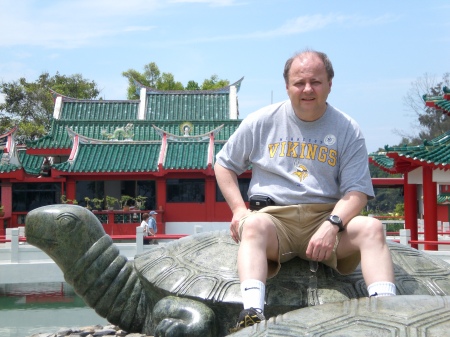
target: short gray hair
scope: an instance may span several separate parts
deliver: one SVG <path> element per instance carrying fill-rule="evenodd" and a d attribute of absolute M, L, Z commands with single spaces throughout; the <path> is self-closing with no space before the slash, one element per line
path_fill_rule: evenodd
<path fill-rule="evenodd" d="M 332 64 L 329 58 L 328 57 L 325 53 L 309 49 L 306 49 L 302 51 L 295 54 L 290 58 L 286 61 L 283 74 L 286 83 L 288 83 L 289 77 L 289 73 L 291 66 L 293 62 L 296 58 L 301 58 L 303 55 L 308 54 L 314 54 L 318 56 L 322 61 L 325 67 L 326 72 L 327 74 L 328 80 L 332 80 L 334 76 L 334 72 Z"/>

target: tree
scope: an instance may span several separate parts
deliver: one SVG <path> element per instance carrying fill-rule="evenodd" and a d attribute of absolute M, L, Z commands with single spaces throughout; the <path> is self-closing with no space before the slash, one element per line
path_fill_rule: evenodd
<path fill-rule="evenodd" d="M 229 85 L 229 80 L 218 79 L 218 75 L 212 75 L 209 79 L 205 79 L 200 87 L 197 82 L 190 80 L 185 88 L 182 83 L 175 80 L 173 73 L 161 73 L 156 63 L 152 62 L 144 66 L 144 72 L 141 73 L 133 69 L 128 70 L 123 72 L 122 75 L 127 78 L 129 83 L 127 91 L 127 95 L 128 99 L 139 99 L 139 93 L 135 84 L 135 81 L 158 90 L 208 90 L 220 88 Z"/>
<path fill-rule="evenodd" d="M 202 85 L 201 89 L 203 90 L 207 90 L 218 89 L 226 86 L 229 85 L 229 81 L 227 80 L 221 80 L 217 77 L 219 76 L 215 74 L 208 79 L 205 79 Z"/>
<path fill-rule="evenodd" d="M 100 93 L 95 82 L 84 79 L 81 74 L 76 74 L 69 76 L 61 75 L 57 72 L 55 76 L 50 76 L 49 73 L 42 73 L 36 81 L 32 82 L 28 82 L 25 78 L 21 78 L 17 81 L 7 82 L 0 83 L 0 90 L 5 96 L 5 102 L 0 104 L 0 132 L 3 132 L 11 128 L 15 125 L 19 125 L 18 136 L 23 139 L 32 139 L 44 135 L 49 129 L 53 114 L 54 104 L 50 89 L 66 96 L 82 99 L 89 99 L 96 98 Z"/>
<path fill-rule="evenodd" d="M 399 188 L 374 188 L 375 193 L 376 197 L 368 201 L 366 209 L 371 213 L 386 213 L 393 212 L 397 204 L 403 203 L 404 199 L 402 194 L 403 190 Z M 369 168 L 370 172 L 372 178 L 401 177 L 401 174 L 392 175 L 382 170 L 378 167 L 372 164 L 369 164 Z"/>
<path fill-rule="evenodd" d="M 186 90 L 200 90 L 200 87 L 198 83 L 192 80 L 191 81 L 190 80 L 186 86 Z"/>
<path fill-rule="evenodd" d="M 423 97 L 424 95 L 431 96 L 439 96 L 443 95 L 443 86 L 450 86 L 450 73 L 444 73 L 441 80 L 439 80 L 434 76 L 425 73 L 422 77 L 411 83 L 411 86 L 403 100 L 404 105 L 408 111 L 413 111 L 418 118 L 419 128 L 419 134 L 406 135 L 398 131 L 396 132 L 404 138 L 402 141 L 408 141 L 408 145 L 415 145 L 422 144 L 424 140 L 430 140 L 450 130 L 450 118 L 437 109 L 429 107 L 426 107 Z"/>
<path fill-rule="evenodd" d="M 158 67 L 155 62 L 152 62 L 144 66 L 144 74 L 148 84 L 151 87 L 156 87 L 161 76 L 160 75 L 160 71 Z"/>
<path fill-rule="evenodd" d="M 174 76 L 173 74 L 169 73 L 163 73 L 157 82 L 157 89 L 160 90 L 184 90 L 184 87 L 181 82 L 179 82 L 175 81 Z"/>

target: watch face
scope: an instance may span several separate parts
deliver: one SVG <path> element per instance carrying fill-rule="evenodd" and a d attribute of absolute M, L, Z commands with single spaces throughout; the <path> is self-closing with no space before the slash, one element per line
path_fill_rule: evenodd
<path fill-rule="evenodd" d="M 330 218 L 331 221 L 332 219 L 332 222 L 340 223 L 341 221 L 340 217 L 336 215 L 331 215 Z"/>

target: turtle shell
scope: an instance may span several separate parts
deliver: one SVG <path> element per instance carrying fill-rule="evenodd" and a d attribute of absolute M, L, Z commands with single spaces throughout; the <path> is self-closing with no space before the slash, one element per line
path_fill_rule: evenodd
<path fill-rule="evenodd" d="M 234 337 L 243 336 L 281 336 L 285 337 L 292 336 L 298 337 L 305 336 L 311 337 L 340 336 L 352 337 L 369 336 L 402 336 L 406 337 L 427 336 L 447 336 L 450 329 L 450 296 L 410 295 L 404 296 L 361 298 L 335 303 L 328 303 L 323 305 L 295 310 L 268 320 L 230 335 Z"/>
<path fill-rule="evenodd" d="M 162 245 L 158 245 L 153 249 L 135 257 L 134 261 L 136 270 L 145 288 L 159 292 L 162 296 L 171 295 L 189 297 L 214 302 L 241 303 L 240 286 L 237 270 L 236 258 L 238 246 L 224 230 L 220 232 L 208 232 L 185 237 Z"/>
<path fill-rule="evenodd" d="M 236 261 L 239 246 L 232 240 L 228 231 L 200 233 L 161 245 L 155 246 L 152 250 L 137 256 L 134 261 L 135 267 L 148 296 L 154 304 L 165 296 L 180 296 L 198 300 L 210 306 L 221 320 L 234 323 L 242 307 L 242 301 Z M 265 316 L 271 317 L 300 308 L 327 303 L 344 301 L 368 296 L 367 289 L 359 266 L 351 275 L 343 276 L 320 262 L 316 273 L 311 272 L 309 262 L 295 258 L 283 264 L 277 276 L 267 280 Z M 398 295 L 450 295 L 450 264 L 410 247 L 388 242 L 392 255 Z"/>

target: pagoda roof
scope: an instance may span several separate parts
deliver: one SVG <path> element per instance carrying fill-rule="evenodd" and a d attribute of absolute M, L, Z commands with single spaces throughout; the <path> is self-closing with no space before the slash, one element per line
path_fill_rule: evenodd
<path fill-rule="evenodd" d="M 27 174 L 35 175 L 39 175 L 40 174 L 42 165 L 46 157 L 44 156 L 29 155 L 26 153 L 26 149 L 24 148 L 25 149 L 20 149 L 18 152 L 20 160 L 22 166 L 21 166 Z"/>
<path fill-rule="evenodd" d="M 138 88 L 145 88 L 146 95 L 137 100 L 94 100 L 78 99 L 61 95 L 54 91 L 51 92 L 55 101 L 55 109 L 50 130 L 47 134 L 39 139 L 26 142 L 27 149 L 21 153 L 24 170 L 30 174 L 39 174 L 44 161 L 48 157 L 59 156 L 64 162 L 53 164 L 51 174 L 55 177 L 66 174 L 139 173 L 165 174 L 169 170 L 207 170 L 207 174 L 211 173 L 215 153 L 220 150 L 241 123 L 237 118 L 237 96 L 243 77 L 236 82 L 228 86 L 214 90 L 162 91 L 136 83 Z"/>
<path fill-rule="evenodd" d="M 444 94 L 442 95 L 435 96 L 423 95 L 423 101 L 424 99 L 426 107 L 431 107 L 440 110 L 445 114 L 449 116 L 450 116 L 450 88 L 444 86 L 443 89 Z"/>
<path fill-rule="evenodd" d="M 440 193 L 442 194 L 438 194 L 437 199 L 437 203 L 440 204 L 450 204 L 450 194 L 448 193 Z"/>
<path fill-rule="evenodd" d="M 113 101 L 99 100 L 85 100 L 69 99 L 65 98 L 63 102 L 61 113 L 59 119 L 68 120 L 93 121 L 100 120 L 112 120 L 133 121 L 138 119 L 138 113 L 140 101 L 138 100 Z"/>
<path fill-rule="evenodd" d="M 228 93 L 200 93 L 198 92 L 191 94 L 181 92 L 177 93 L 158 93 L 147 95 L 147 107 L 145 117 L 146 120 L 176 120 L 180 121 L 187 120 L 210 120 L 208 121 L 229 119 L 229 115 L 230 101 Z"/>
<path fill-rule="evenodd" d="M 218 140 L 217 145 L 214 141 L 214 135 L 220 133 L 224 125 L 220 126 L 206 134 L 195 136 L 178 136 L 173 140 L 174 135 L 153 126 L 160 135 L 160 140 L 141 141 L 123 140 L 98 140 L 80 135 L 69 129 L 66 131 L 74 139 L 72 151 L 68 161 L 53 165 L 52 169 L 62 172 L 73 173 L 136 173 L 161 172 L 167 170 L 206 170 L 212 166 L 213 157 L 221 148 L 226 140 Z"/>
<path fill-rule="evenodd" d="M 385 146 L 385 151 L 369 154 L 369 161 L 389 173 L 403 173 L 411 171 L 416 168 L 422 166 L 430 166 L 433 168 L 446 170 L 450 169 L 450 131 L 447 132 L 437 137 L 430 141 L 425 140 L 423 144 L 415 146 L 405 146 L 407 145 L 388 147 L 390 146 Z"/>
<path fill-rule="evenodd" d="M 138 144 L 131 142 L 111 142 L 111 144 L 100 144 L 80 143 L 75 160 L 69 160 L 63 163 L 53 165 L 52 168 L 59 171 L 83 173 L 106 173 L 117 172 L 121 173 L 140 172 L 152 172 L 157 171 L 157 163 L 161 144 L 157 143 Z"/>
<path fill-rule="evenodd" d="M 22 167 L 18 165 L 7 163 L 0 162 L 0 173 L 9 173 L 17 171 L 17 170 L 21 170 Z"/>
<path fill-rule="evenodd" d="M 68 129 L 82 136 L 98 140 L 107 140 L 104 134 L 112 134 L 120 128 L 125 127 L 127 123 L 121 120 L 107 121 L 93 121 L 63 120 L 53 119 L 52 124 L 51 131 L 45 136 L 37 140 L 27 142 L 27 146 L 29 150 L 48 150 L 49 152 L 63 149 L 69 152 L 72 147 L 72 141 Z M 208 133 L 222 126 L 220 130 L 215 136 L 215 141 L 225 141 L 231 136 L 241 123 L 240 120 L 203 121 L 187 122 L 183 123 L 170 121 L 157 121 L 153 124 L 142 120 L 136 120 L 132 122 L 134 136 L 132 141 L 161 141 L 160 130 L 183 137 L 182 127 L 187 123 L 191 126 L 190 136 L 198 136 Z"/>
<path fill-rule="evenodd" d="M 450 169 L 450 131 L 447 132 L 431 140 L 424 140 L 422 145 L 410 146 L 405 145 L 388 147 L 386 144 L 385 151 L 369 154 L 369 162 L 377 166 L 383 170 L 390 173 L 402 173 L 409 172 L 418 167 L 425 166 L 430 166 L 433 168 L 446 170 Z M 440 96 L 436 96 L 422 95 L 426 106 L 433 108 L 442 110 L 446 114 L 450 116 L 450 88 L 443 87 L 444 94 Z"/>

